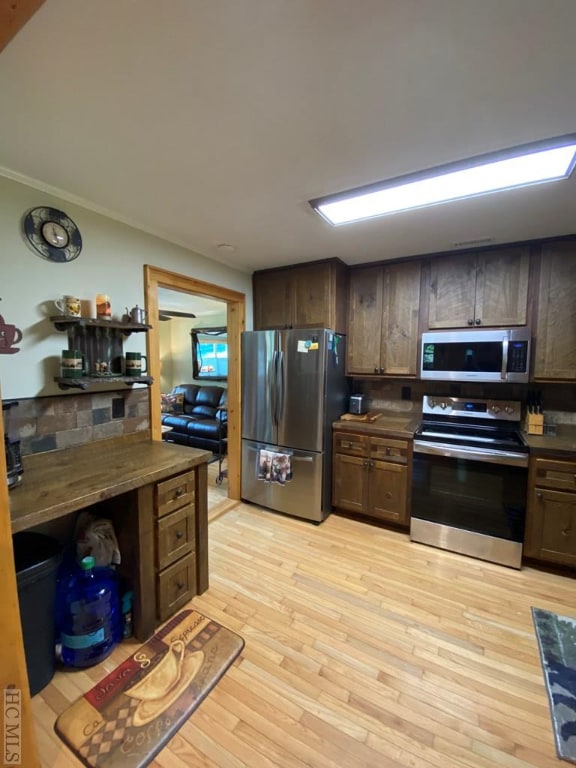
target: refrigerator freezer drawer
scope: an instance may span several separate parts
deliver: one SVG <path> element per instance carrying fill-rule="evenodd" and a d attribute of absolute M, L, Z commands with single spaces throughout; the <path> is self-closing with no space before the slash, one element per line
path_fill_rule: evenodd
<path fill-rule="evenodd" d="M 284 448 L 280 446 L 251 441 L 242 440 L 242 499 L 276 511 L 315 522 L 320 522 L 329 514 L 329 510 L 323 512 L 322 485 L 324 454 Z M 261 450 L 290 455 L 291 479 L 283 483 L 262 478 L 266 473 L 262 472 L 260 464 Z"/>

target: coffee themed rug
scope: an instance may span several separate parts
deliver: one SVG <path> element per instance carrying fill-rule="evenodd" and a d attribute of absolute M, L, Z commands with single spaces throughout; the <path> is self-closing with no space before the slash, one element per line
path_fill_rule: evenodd
<path fill-rule="evenodd" d="M 55 731 L 88 768 L 143 768 L 147 766 L 214 687 L 243 649 L 244 639 L 212 620 L 193 610 L 185 610 L 178 614 L 125 661 L 60 715 L 55 724 Z"/>

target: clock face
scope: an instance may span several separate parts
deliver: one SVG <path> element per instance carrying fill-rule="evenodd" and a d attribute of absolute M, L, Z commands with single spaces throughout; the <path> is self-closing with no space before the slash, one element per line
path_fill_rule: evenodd
<path fill-rule="evenodd" d="M 24 233 L 28 241 L 34 250 L 43 257 L 50 261 L 57 262 L 67 262 L 76 259 L 80 253 L 82 246 L 82 239 L 76 224 L 62 211 L 48 207 L 36 207 L 27 213 L 24 219 Z"/>

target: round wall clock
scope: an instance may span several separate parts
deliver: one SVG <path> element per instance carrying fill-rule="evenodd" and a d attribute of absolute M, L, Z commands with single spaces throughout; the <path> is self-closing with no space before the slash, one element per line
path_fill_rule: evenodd
<path fill-rule="evenodd" d="M 29 211 L 24 218 L 23 229 L 28 242 L 37 253 L 46 259 L 53 262 L 68 262 L 77 258 L 81 252 L 82 240 L 80 233 L 75 223 L 63 212 L 57 209 L 49 207 L 36 207 Z"/>

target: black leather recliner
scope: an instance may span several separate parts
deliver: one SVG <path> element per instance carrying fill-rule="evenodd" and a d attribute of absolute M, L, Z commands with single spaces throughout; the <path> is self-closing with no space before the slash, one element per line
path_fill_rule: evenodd
<path fill-rule="evenodd" d="M 174 387 L 170 394 L 180 394 L 184 396 L 182 413 L 163 413 L 161 420 L 163 426 L 168 426 L 172 429 L 164 435 L 164 440 L 202 449 L 209 450 L 217 454 L 225 454 L 223 441 L 227 436 L 227 389 L 217 386 L 204 386 L 192 384 L 185 384 Z"/>

